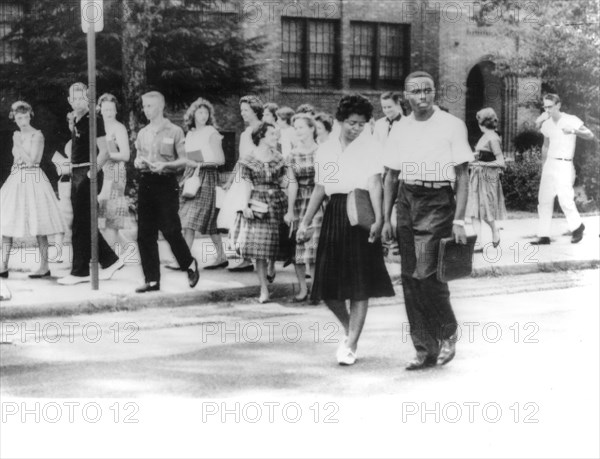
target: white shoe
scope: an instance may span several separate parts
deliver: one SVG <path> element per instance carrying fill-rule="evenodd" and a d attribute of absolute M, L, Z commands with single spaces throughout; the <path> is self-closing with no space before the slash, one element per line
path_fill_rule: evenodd
<path fill-rule="evenodd" d="M 124 262 L 120 257 L 117 261 L 110 266 L 106 268 L 99 271 L 99 280 L 110 280 L 116 271 L 121 270 L 124 266 Z"/>
<path fill-rule="evenodd" d="M 59 279 L 58 279 L 57 283 L 61 285 L 75 285 L 81 283 L 90 282 L 90 276 L 78 276 L 68 275 L 64 277 Z"/>
<path fill-rule="evenodd" d="M 345 338 L 340 344 L 336 353 L 337 362 L 341 365 L 352 365 L 356 362 L 357 358 L 356 353 L 351 351 L 351 349 L 346 345 L 347 335 Z"/>

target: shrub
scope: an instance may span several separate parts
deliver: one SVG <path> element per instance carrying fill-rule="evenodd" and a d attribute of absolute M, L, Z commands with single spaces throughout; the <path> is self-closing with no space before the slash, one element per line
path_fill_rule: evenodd
<path fill-rule="evenodd" d="M 513 162 L 508 162 L 502 178 L 502 186 L 505 198 L 506 207 L 511 210 L 537 211 L 538 194 L 541 172 L 541 149 L 536 146 L 531 149 L 523 152 L 521 160 Z"/>

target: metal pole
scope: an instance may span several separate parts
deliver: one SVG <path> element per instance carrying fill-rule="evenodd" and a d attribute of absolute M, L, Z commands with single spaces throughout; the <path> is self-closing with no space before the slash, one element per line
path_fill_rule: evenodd
<path fill-rule="evenodd" d="M 96 113 L 95 109 L 96 103 L 96 69 L 95 36 L 95 24 L 91 21 L 88 26 L 87 39 L 88 65 L 89 129 L 90 173 L 90 198 L 91 220 L 91 253 L 90 270 L 92 290 L 99 290 L 98 267 L 98 207 L 97 196 L 98 192 L 97 179 L 97 140 Z"/>

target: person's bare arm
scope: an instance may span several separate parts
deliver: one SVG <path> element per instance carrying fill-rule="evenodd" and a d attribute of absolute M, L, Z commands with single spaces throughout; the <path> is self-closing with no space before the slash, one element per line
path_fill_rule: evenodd
<path fill-rule="evenodd" d="M 468 164 L 466 162 L 455 166 L 456 181 L 455 184 L 455 191 L 456 209 L 454 219 L 456 221 L 464 221 L 466 211 L 466 207 L 468 195 L 469 178 L 468 171 Z M 452 231 L 457 243 L 466 244 L 466 233 L 464 225 L 454 224 Z"/>

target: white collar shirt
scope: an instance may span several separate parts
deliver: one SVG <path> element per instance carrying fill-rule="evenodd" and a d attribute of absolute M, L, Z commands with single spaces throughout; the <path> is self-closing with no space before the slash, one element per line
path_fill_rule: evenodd
<path fill-rule="evenodd" d="M 380 145 L 369 135 L 361 134 L 343 150 L 339 137 L 331 137 L 319 147 L 316 153 L 315 166 L 315 182 L 323 186 L 327 195 L 340 194 L 346 194 L 356 188 L 368 189 L 368 182 L 370 177 L 383 172 L 382 153 Z"/>
<path fill-rule="evenodd" d="M 465 123 L 458 118 L 436 107 L 434 113 L 428 120 L 419 121 L 414 118 L 414 114 L 404 117 L 393 126 L 384 150 L 384 164 L 387 168 L 400 171 L 400 180 L 443 181 L 456 181 L 455 166 L 475 160 L 474 155 L 468 143 L 467 130 Z"/>
<path fill-rule="evenodd" d="M 557 123 L 550 118 L 544 122 L 541 127 L 541 131 L 544 136 L 549 139 L 548 153 L 548 157 L 552 158 L 573 159 L 576 142 L 576 138 L 575 134 L 565 134 L 562 130 L 563 128 L 574 129 L 579 129 L 584 123 L 577 116 L 564 113 L 562 113 Z"/>

